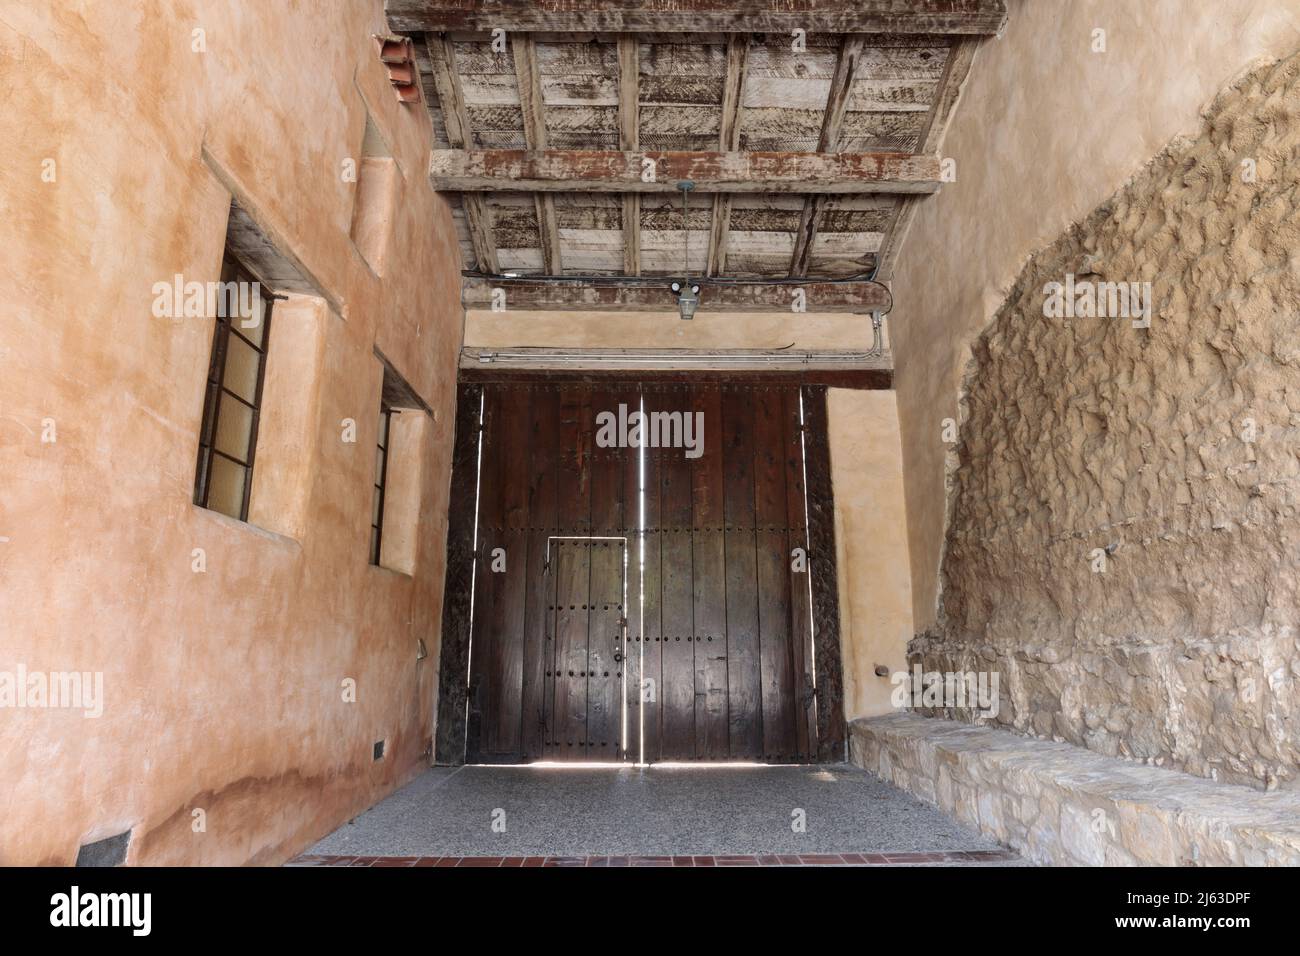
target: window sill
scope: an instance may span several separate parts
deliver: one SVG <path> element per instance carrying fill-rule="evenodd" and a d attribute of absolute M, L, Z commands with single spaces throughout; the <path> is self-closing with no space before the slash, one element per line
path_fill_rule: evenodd
<path fill-rule="evenodd" d="M 190 505 L 191 510 L 198 513 L 220 525 L 249 532 L 268 541 L 290 549 L 301 551 L 301 542 L 295 538 L 263 528 L 250 522 L 237 519 L 216 510 L 196 505 L 191 500 Z"/>
<path fill-rule="evenodd" d="M 372 570 L 379 571 L 398 578 L 408 580 L 413 580 L 414 574 L 383 566 L 369 563 L 366 565 Z"/>

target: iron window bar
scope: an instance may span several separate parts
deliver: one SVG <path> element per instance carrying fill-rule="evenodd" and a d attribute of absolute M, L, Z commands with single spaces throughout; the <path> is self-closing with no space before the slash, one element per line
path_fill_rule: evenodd
<path fill-rule="evenodd" d="M 374 487 L 373 511 L 370 564 L 380 566 L 382 538 L 383 515 L 385 503 L 388 457 L 388 452 L 391 441 L 391 424 L 392 408 L 381 402 L 377 447 L 377 474 Z"/>
<path fill-rule="evenodd" d="M 269 334 L 274 294 L 261 295 L 262 283 L 239 261 L 228 255 L 223 259 L 222 282 L 256 284 L 262 304 L 260 346 L 235 326 L 234 317 L 227 314 L 227 297 L 219 296 L 212 349 L 205 389 L 205 401 L 200 433 L 194 501 L 200 507 L 211 508 L 212 475 L 214 460 L 219 457 L 243 469 L 243 487 L 237 519 L 247 522 L 264 383 Z M 216 447 L 221 410 L 228 396 L 250 410 L 250 422 L 245 445 L 245 458 L 240 458 Z M 251 402 L 226 385 L 232 335 L 254 352 L 257 364 L 253 398 Z"/>

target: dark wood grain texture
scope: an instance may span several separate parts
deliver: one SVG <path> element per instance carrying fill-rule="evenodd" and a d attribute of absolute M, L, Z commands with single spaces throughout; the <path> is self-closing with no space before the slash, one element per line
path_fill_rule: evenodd
<path fill-rule="evenodd" d="M 449 519 L 440 652 L 438 717 L 435 738 L 435 761 L 443 766 L 464 763 L 465 732 L 466 680 L 470 642 L 471 592 L 473 573 L 474 500 L 476 484 L 481 385 L 463 384 L 457 388 L 457 405 L 449 502 Z"/>
<path fill-rule="evenodd" d="M 803 384 L 862 389 L 892 389 L 892 372 L 887 369 L 831 369 L 825 371 L 757 370 L 712 371 L 708 370 L 648 370 L 635 373 L 647 384 L 663 385 L 707 381 L 755 384 Z M 462 368 L 459 372 L 460 381 L 467 383 L 503 383 L 524 381 L 560 383 L 580 383 L 595 384 L 629 375 L 625 370 L 559 369 L 518 369 L 489 367 Z"/>
<path fill-rule="evenodd" d="M 817 754 L 820 761 L 845 760 L 845 727 L 841 659 L 839 605 L 837 580 L 834 507 L 825 386 L 806 386 L 804 390 L 804 442 L 806 459 L 808 528 L 810 545 L 809 566 L 812 577 L 812 613 L 816 656 Z"/>
<path fill-rule="evenodd" d="M 756 382 L 641 380 L 628 375 L 559 382 L 520 380 L 484 384 L 477 577 L 471 580 L 479 385 L 461 385 L 452 492 L 470 505 L 452 512 L 438 733 L 438 762 L 514 762 L 541 759 L 618 761 L 645 755 L 646 760 L 749 760 L 783 762 L 842 760 L 844 731 L 825 388 L 769 379 Z M 700 454 L 679 445 L 641 449 L 597 443 L 597 414 L 638 411 L 702 415 Z M 644 458 L 644 568 L 639 496 Z M 807 549 L 807 570 L 791 562 L 795 548 Z M 491 568 L 498 547 L 505 550 L 505 571 Z"/>

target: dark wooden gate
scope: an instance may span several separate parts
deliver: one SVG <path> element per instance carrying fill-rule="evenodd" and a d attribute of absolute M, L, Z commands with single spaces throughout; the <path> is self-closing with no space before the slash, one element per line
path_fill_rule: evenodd
<path fill-rule="evenodd" d="M 437 749 L 439 763 L 551 760 L 745 760 L 791 762 L 842 758 L 843 734 L 828 457 L 824 435 L 824 390 L 785 384 L 605 380 L 564 383 L 502 382 L 462 387 L 452 493 Z M 597 415 L 637 412 L 703 416 L 702 444 L 697 448 L 597 444 Z M 479 461 L 476 546 L 464 470 Z M 804 492 L 805 474 L 825 498 L 810 511 Z"/>

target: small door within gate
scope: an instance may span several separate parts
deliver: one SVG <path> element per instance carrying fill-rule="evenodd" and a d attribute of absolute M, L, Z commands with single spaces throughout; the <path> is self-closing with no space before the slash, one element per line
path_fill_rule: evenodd
<path fill-rule="evenodd" d="M 453 485 L 437 743 L 439 762 L 740 760 L 778 762 L 842 759 L 843 734 L 833 561 L 828 456 L 822 440 L 808 458 L 802 392 L 798 385 L 669 384 L 613 381 L 599 384 L 490 384 L 462 390 Z M 821 481 L 814 535 L 805 490 L 810 460 Z M 635 432 L 636 413 L 655 428 Z M 474 524 L 464 521 L 470 499 Z"/>
<path fill-rule="evenodd" d="M 543 588 L 549 597 L 546 619 L 543 707 L 544 732 L 543 753 L 550 760 L 619 760 L 628 753 L 626 673 L 627 631 L 627 538 L 623 536 L 553 536 L 549 538 Z"/>

